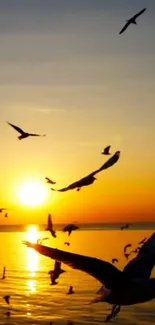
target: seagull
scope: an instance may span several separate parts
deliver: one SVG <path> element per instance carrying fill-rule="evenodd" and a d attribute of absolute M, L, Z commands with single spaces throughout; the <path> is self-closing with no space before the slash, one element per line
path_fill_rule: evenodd
<path fill-rule="evenodd" d="M 68 224 L 70 225 L 65 226 L 62 231 L 64 232 L 68 232 L 68 236 L 70 236 L 71 232 L 75 230 L 79 229 L 79 227 L 73 224 Z"/>
<path fill-rule="evenodd" d="M 115 262 L 118 262 L 118 259 L 114 258 L 112 260 L 113 265 Z"/>
<path fill-rule="evenodd" d="M 144 244 L 147 239 L 146 237 L 137 244 L 140 245 Z"/>
<path fill-rule="evenodd" d="M 48 217 L 48 225 L 46 229 L 48 232 L 49 230 L 51 234 L 54 238 L 58 237 L 56 235 L 56 233 L 53 229 L 52 218 L 51 219 L 51 214 L 49 214 Z"/>
<path fill-rule="evenodd" d="M 68 242 L 63 243 L 68 246 L 70 246 L 70 243 Z"/>
<path fill-rule="evenodd" d="M 6 267 L 4 265 L 2 278 L 4 280 L 6 277 L 5 273 L 6 275 Z"/>
<path fill-rule="evenodd" d="M 48 240 L 50 238 L 48 237 L 44 237 L 46 238 L 41 238 L 37 239 L 37 244 L 41 244 L 43 240 Z"/>
<path fill-rule="evenodd" d="M 8 209 L 4 208 L 0 208 L 0 213 L 1 213 L 6 210 Z"/>
<path fill-rule="evenodd" d="M 5 303 L 10 304 L 10 296 L 8 295 L 4 296 L 3 299 L 7 302 Z"/>
<path fill-rule="evenodd" d="M 104 149 L 102 153 L 100 154 L 106 155 L 110 155 L 109 151 L 111 146 L 110 145 L 105 148 Z"/>
<path fill-rule="evenodd" d="M 70 190 L 77 189 L 77 191 L 80 191 L 81 187 L 90 185 L 97 179 L 94 176 L 98 173 L 105 169 L 106 169 L 114 165 L 118 160 L 120 156 L 120 151 L 118 151 L 109 159 L 98 169 L 94 171 L 88 175 L 81 179 L 71 184 L 66 187 L 60 189 L 56 189 L 52 188 L 50 189 L 54 191 L 64 192 Z"/>
<path fill-rule="evenodd" d="M 67 294 L 70 295 L 70 294 L 74 294 L 73 286 L 70 286 Z"/>
<path fill-rule="evenodd" d="M 150 238 L 147 241 L 140 249 L 138 255 L 127 264 L 124 269 L 123 272 L 118 269 L 112 264 L 102 260 L 90 257 L 77 254 L 71 253 L 45 246 L 39 245 L 26 241 L 25 245 L 34 249 L 39 253 L 43 255 L 62 262 L 68 265 L 74 269 L 77 269 L 87 273 L 92 276 L 97 280 L 102 283 L 102 287 L 98 291 L 99 296 L 90 303 L 99 302 L 107 302 L 110 304 L 119 306 L 119 310 L 116 312 L 118 313 L 121 305 L 132 305 L 152 300 L 155 296 L 155 278 L 150 278 L 151 273 L 153 268 L 155 264 L 155 233 L 154 232 Z"/>
<path fill-rule="evenodd" d="M 127 248 L 131 247 L 133 245 L 130 243 L 126 245 L 125 244 L 124 251 L 124 255 L 126 252 Z"/>
<path fill-rule="evenodd" d="M 47 182 L 47 183 L 52 184 L 56 184 L 56 182 L 52 181 L 50 178 L 46 177 L 45 178 Z"/>
<path fill-rule="evenodd" d="M 9 125 L 13 127 L 16 131 L 20 133 L 20 136 L 18 136 L 18 139 L 21 140 L 30 136 L 47 136 L 45 134 L 43 135 L 33 133 L 29 133 L 24 131 L 20 128 L 19 127 L 12 124 L 8 122 L 7 122 Z"/>
<path fill-rule="evenodd" d="M 145 12 L 146 8 L 145 8 L 138 13 L 128 20 L 127 21 L 123 28 L 122 29 L 119 33 L 120 34 L 121 34 L 127 29 L 130 24 L 137 24 L 136 19 Z"/>
<path fill-rule="evenodd" d="M 129 228 L 129 224 L 128 224 L 121 226 L 121 228 L 119 229 L 123 230 Z"/>
<path fill-rule="evenodd" d="M 55 280 L 59 278 L 60 274 L 65 273 L 63 272 L 67 272 L 65 270 L 61 269 L 61 262 L 57 261 L 55 261 L 54 270 L 49 271 L 48 274 L 50 274 L 51 280 L 51 284 L 53 285 L 59 283 L 55 281 Z"/>

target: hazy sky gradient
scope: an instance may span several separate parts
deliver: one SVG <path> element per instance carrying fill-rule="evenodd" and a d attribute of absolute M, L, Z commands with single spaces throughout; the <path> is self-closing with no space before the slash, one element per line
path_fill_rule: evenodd
<path fill-rule="evenodd" d="M 39 222 L 44 223 L 48 212 L 52 213 L 56 222 L 76 220 L 84 222 L 93 221 L 154 221 L 155 201 L 155 94 L 155 45 L 154 41 L 155 21 L 155 0 L 146 0 L 116 0 L 44 0 L 8 1 L 1 1 L 0 22 L 0 126 L 1 163 L 0 176 L 1 187 L 0 192 L 0 207 L 7 206 L 11 209 L 9 219 L 5 220 L 1 217 L 1 223 L 10 223 Z M 97 175 L 97 181 L 91 186 L 83 189 L 79 192 L 57 193 L 49 192 L 46 204 L 36 209 L 28 209 L 18 203 L 16 192 L 21 182 L 34 178 L 44 184 L 44 177 L 48 176 L 57 181 L 57 189 L 65 186 L 101 166 L 106 159 L 100 153 L 107 144 L 112 144 L 112 151 L 121 150 L 121 156 L 119 162 L 112 168 Z M 47 138 L 35 138 L 18 141 L 18 134 L 5 123 L 7 121 L 18 125 L 28 132 L 47 133 Z M 137 21 L 138 25 L 129 27 L 123 35 L 118 34 L 127 19 L 147 6 L 147 11 Z"/>

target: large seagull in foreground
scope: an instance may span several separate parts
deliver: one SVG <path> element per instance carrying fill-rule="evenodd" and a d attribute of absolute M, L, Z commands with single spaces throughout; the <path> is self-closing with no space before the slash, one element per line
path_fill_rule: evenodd
<path fill-rule="evenodd" d="M 128 28 L 130 24 L 137 24 L 136 21 L 136 19 L 146 11 L 146 8 L 145 8 L 138 13 L 128 20 L 127 21 L 127 22 L 119 33 L 120 34 L 121 34 Z"/>
<path fill-rule="evenodd" d="M 16 131 L 20 133 L 20 136 L 18 136 L 18 139 L 21 140 L 30 136 L 47 136 L 45 134 L 43 135 L 33 133 L 29 133 L 24 131 L 20 128 L 19 127 L 12 124 L 8 122 L 7 122 L 10 126 L 14 128 Z"/>
<path fill-rule="evenodd" d="M 99 302 L 103 301 L 113 305 L 131 305 L 141 303 L 152 300 L 155 296 L 155 278 L 150 278 L 151 272 L 155 264 L 155 233 L 154 233 L 141 248 L 139 252 L 136 257 L 129 262 L 126 266 L 122 272 L 120 270 L 110 263 L 96 258 L 85 256 L 68 252 L 37 244 L 32 243 L 28 241 L 24 242 L 27 246 L 32 248 L 41 254 L 51 258 L 58 261 L 66 264 L 74 269 L 77 269 L 87 273 L 92 276 L 102 284 L 102 286 L 97 293 L 98 293 L 98 297 L 91 302 Z"/>
<path fill-rule="evenodd" d="M 96 179 L 94 176 L 98 173 L 105 169 L 106 169 L 114 165 L 118 160 L 120 156 L 120 151 L 118 151 L 109 159 L 98 169 L 94 171 L 88 175 L 81 179 L 73 183 L 68 186 L 61 189 L 57 189 L 51 188 L 51 190 L 55 191 L 64 192 L 70 190 L 77 189 L 78 192 L 83 186 L 87 186 L 93 183 Z"/>

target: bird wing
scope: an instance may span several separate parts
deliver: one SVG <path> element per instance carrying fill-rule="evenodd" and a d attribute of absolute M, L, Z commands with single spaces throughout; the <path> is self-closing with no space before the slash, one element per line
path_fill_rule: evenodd
<path fill-rule="evenodd" d="M 87 176 L 93 176 L 98 173 L 105 169 L 112 167 L 118 160 L 120 156 L 120 151 L 117 151 L 114 155 L 105 162 L 101 167 L 90 174 Z"/>
<path fill-rule="evenodd" d="M 50 178 L 46 177 L 44 178 L 51 184 L 56 184 L 56 182 L 52 181 Z"/>
<path fill-rule="evenodd" d="M 74 269 L 77 269 L 87 273 L 95 278 L 103 284 L 108 288 L 111 289 L 111 287 L 117 283 L 118 283 L 118 281 L 122 279 L 122 274 L 124 274 L 113 265 L 111 263 L 94 258 L 77 254 L 71 253 L 41 245 L 32 243 L 27 241 L 23 242 L 28 246 L 34 249 L 41 254 L 49 257 L 60 262 L 62 262 L 66 264 Z"/>
<path fill-rule="evenodd" d="M 146 8 L 145 8 L 140 11 L 140 12 L 133 16 L 134 21 L 136 18 L 137 18 L 146 11 Z"/>
<path fill-rule="evenodd" d="M 104 152 L 108 153 L 110 149 L 111 146 L 110 145 L 104 148 Z"/>
<path fill-rule="evenodd" d="M 85 177 L 81 179 L 80 180 L 73 183 L 69 185 L 68 186 L 61 189 L 54 189 L 52 188 L 53 191 L 66 192 L 64 191 L 72 190 L 79 187 L 79 188 L 83 186 L 83 181 L 88 177 Z"/>
<path fill-rule="evenodd" d="M 22 134 L 26 133 L 20 128 L 19 127 L 12 124 L 8 122 L 7 123 L 11 126 L 15 129 L 15 130 L 21 134 Z"/>
<path fill-rule="evenodd" d="M 125 267 L 123 271 L 123 272 L 127 277 L 142 278 L 149 278 L 151 274 L 153 268 L 155 264 L 155 233 L 153 233 L 153 234 L 143 245 L 140 249 L 136 257 L 129 262 Z"/>
<path fill-rule="evenodd" d="M 31 136 L 42 136 L 40 134 L 30 133 L 28 133 L 30 137 Z"/>
<path fill-rule="evenodd" d="M 48 217 L 48 228 L 51 229 L 52 229 L 53 225 L 52 226 L 52 221 L 51 214 L 49 214 Z"/>
<path fill-rule="evenodd" d="M 122 29 L 119 33 L 120 34 L 121 34 L 127 29 L 130 24 L 130 21 L 128 21 L 124 26 Z"/>

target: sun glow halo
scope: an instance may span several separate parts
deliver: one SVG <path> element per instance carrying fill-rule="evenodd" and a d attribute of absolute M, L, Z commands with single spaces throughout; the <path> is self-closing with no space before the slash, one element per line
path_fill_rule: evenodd
<path fill-rule="evenodd" d="M 47 195 L 45 187 L 39 182 L 35 181 L 29 181 L 27 182 L 26 182 L 19 188 L 18 195 L 20 202 L 28 206 L 36 206 L 42 204 L 46 199 Z"/>

